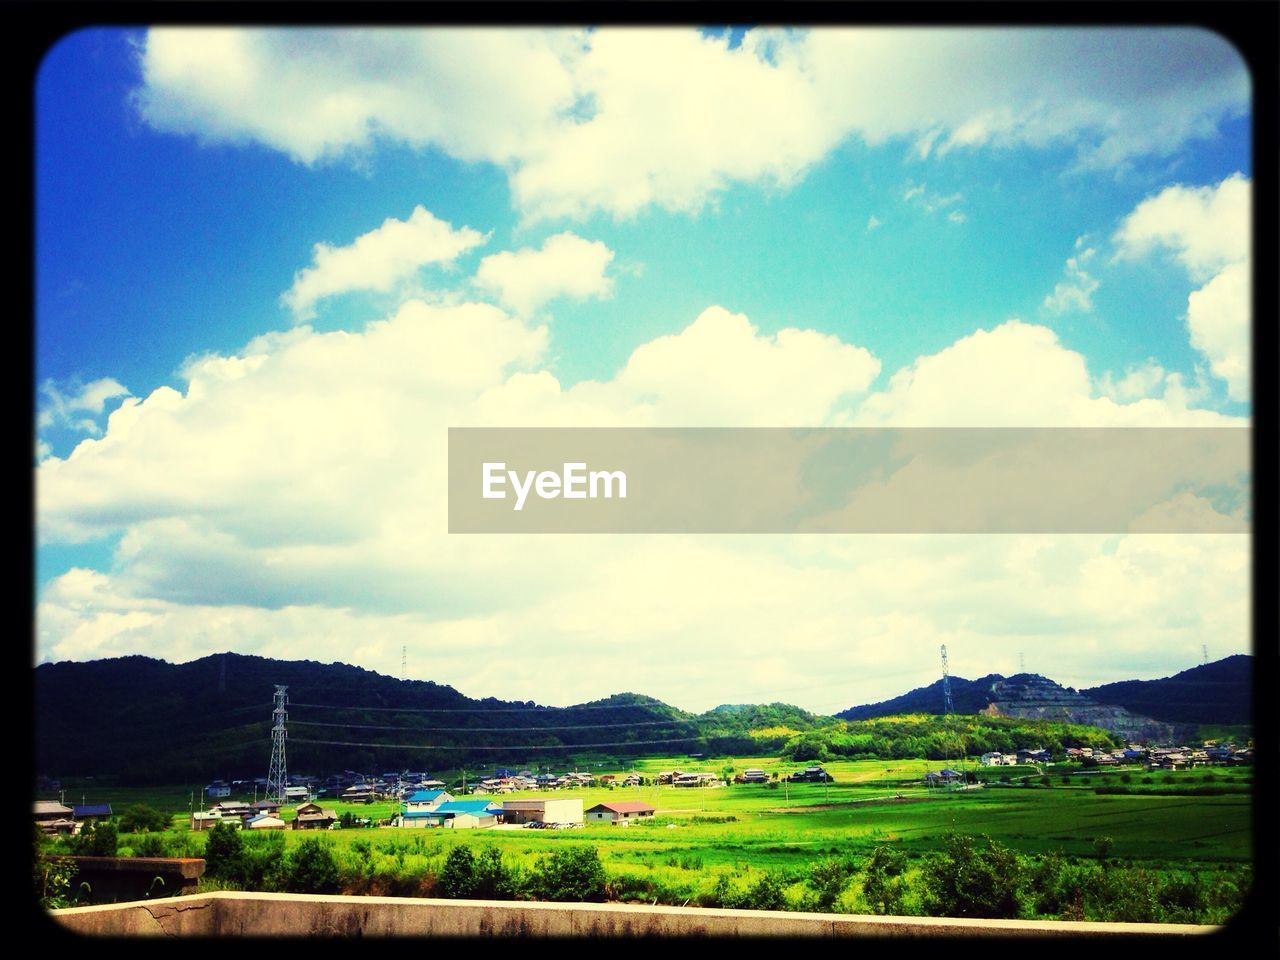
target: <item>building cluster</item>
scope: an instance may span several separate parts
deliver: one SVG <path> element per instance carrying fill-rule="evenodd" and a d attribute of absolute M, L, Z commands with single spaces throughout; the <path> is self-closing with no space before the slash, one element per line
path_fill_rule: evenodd
<path fill-rule="evenodd" d="M 82 804 L 69 807 L 58 801 L 46 800 L 35 800 L 33 810 L 34 820 L 37 826 L 43 833 L 51 835 L 78 835 L 86 824 L 112 817 L 112 812 L 110 804 Z"/>

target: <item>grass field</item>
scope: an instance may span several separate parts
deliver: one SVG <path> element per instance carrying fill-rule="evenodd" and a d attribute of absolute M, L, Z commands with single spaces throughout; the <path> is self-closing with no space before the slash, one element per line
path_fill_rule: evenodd
<path fill-rule="evenodd" d="M 1075 856 L 1091 856 L 1096 838 L 1111 837 L 1113 855 L 1130 860 L 1241 862 L 1251 859 L 1251 770 L 1223 769 L 1147 773 L 1131 770 L 1086 771 L 1061 765 L 1041 772 L 1023 767 L 979 771 L 991 781 L 984 789 L 961 791 L 928 789 L 919 782 L 925 771 L 944 765 L 922 761 L 857 761 L 826 764 L 836 781 L 830 784 L 736 785 L 720 788 L 592 788 L 563 792 L 511 794 L 511 798 L 543 795 L 581 797 L 586 808 L 605 800 L 638 799 L 651 803 L 659 813 L 650 821 L 623 828 L 596 823 L 575 831 L 334 830 L 327 834 L 338 842 L 426 834 L 432 847 L 446 848 L 458 843 L 500 843 L 518 857 L 532 856 L 557 844 L 591 842 L 607 862 L 632 864 L 694 858 L 707 867 L 794 866 L 834 853 L 861 853 L 884 841 L 898 841 L 909 853 L 935 850 L 947 833 L 987 835 L 1025 854 L 1056 851 Z M 176 833 L 184 828 L 193 793 L 191 787 L 132 788 L 87 784 L 68 787 L 67 801 L 110 802 L 118 813 L 128 803 L 143 802 L 172 814 Z M 322 799 L 324 807 L 376 820 L 388 818 L 399 808 L 396 803 L 351 804 Z M 770 757 L 700 762 L 697 768 L 717 771 L 729 763 L 739 770 L 752 766 L 784 774 L 796 768 Z M 671 759 L 638 761 L 632 768 L 645 775 L 691 764 Z M 1109 795 L 1096 792 L 1125 782 L 1129 794 Z M 286 830 L 286 842 L 294 842 L 306 832 Z M 1195 795 L 1191 790 L 1211 790 L 1216 795 Z"/>

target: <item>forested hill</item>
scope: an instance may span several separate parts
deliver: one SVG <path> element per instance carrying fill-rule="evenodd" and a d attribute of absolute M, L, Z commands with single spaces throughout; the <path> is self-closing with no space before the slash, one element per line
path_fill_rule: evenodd
<path fill-rule="evenodd" d="M 1080 691 L 1061 687 L 1049 679 L 1032 674 L 1019 674 L 1012 677 L 991 674 L 972 681 L 957 676 L 949 679 L 956 714 L 973 714 L 988 711 L 1017 713 L 1019 701 L 1024 709 L 1041 701 L 1052 691 L 1063 704 L 1063 719 L 1114 726 L 1103 719 L 1103 708 L 1120 709 L 1134 715 L 1119 726 L 1132 726 L 1134 721 L 1149 718 L 1169 724 L 1249 724 L 1252 718 L 1252 657 L 1239 654 L 1159 680 L 1119 682 Z M 852 707 L 835 715 L 848 721 L 907 714 L 942 714 L 944 699 L 942 679 L 887 701 Z"/>
<path fill-rule="evenodd" d="M 943 683 L 940 679 L 925 687 L 918 688 L 892 699 L 876 703 L 852 707 L 834 715 L 840 719 L 859 720 L 888 716 L 918 714 L 942 714 L 944 706 Z M 978 714 L 992 702 L 991 689 L 995 682 L 1006 679 L 1001 674 L 991 674 L 975 680 L 969 680 L 959 677 L 951 677 L 950 682 L 954 711 L 958 714 Z"/>
<path fill-rule="evenodd" d="M 540 762 L 566 766 L 587 756 L 747 752 L 779 748 L 793 732 L 831 721 L 785 704 L 724 708 L 696 716 L 646 696 L 627 693 L 562 709 L 494 699 L 472 700 L 451 687 L 423 681 L 407 681 L 347 665 L 222 654 L 179 665 L 140 656 L 76 663 L 42 664 L 35 669 L 36 769 L 51 775 L 114 775 L 131 782 L 169 782 L 265 775 L 270 753 L 271 703 L 276 684 L 288 685 L 288 753 L 290 770 L 302 772 L 361 771 L 526 765 Z"/>
<path fill-rule="evenodd" d="M 1134 712 L 1167 722 L 1235 725 L 1252 723 L 1253 657 L 1246 655 L 1235 655 L 1212 663 L 1192 668 L 1167 678 L 1147 681 L 1133 680 L 1114 683 L 1083 690 L 1082 694 L 1099 703 L 1120 705 Z"/>

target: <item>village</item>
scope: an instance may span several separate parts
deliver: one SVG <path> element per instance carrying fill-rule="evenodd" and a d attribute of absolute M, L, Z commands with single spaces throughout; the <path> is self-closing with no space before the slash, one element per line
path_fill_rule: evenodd
<path fill-rule="evenodd" d="M 350 770 L 321 777 L 298 774 L 287 778 L 283 799 L 266 796 L 267 779 L 213 780 L 202 789 L 198 806 L 193 793 L 187 826 L 194 831 L 205 831 L 220 823 L 248 830 L 322 830 L 358 827 L 478 829 L 575 829 L 591 823 L 625 827 L 654 817 L 658 809 L 645 799 L 606 800 L 587 807 L 581 797 L 510 797 L 514 794 L 565 792 L 597 787 L 643 795 L 646 788 L 723 789 L 731 784 L 773 786 L 792 783 L 831 783 L 836 779 L 818 764 L 782 775 L 750 766 L 728 778 L 706 771 L 663 770 L 651 775 L 594 773 L 575 770 L 559 774 L 523 769 L 496 768 L 491 775 L 468 781 L 464 770 L 451 786 L 423 771 L 390 771 L 374 776 Z M 1253 749 L 1223 745 L 1147 747 L 1133 745 L 1110 751 L 1073 747 L 1056 756 L 1044 749 L 1029 748 L 1010 753 L 989 752 L 977 758 L 926 772 L 919 783 L 928 788 L 969 789 L 1008 783 L 978 776 L 975 768 L 1018 767 L 1041 774 L 1049 767 L 1061 766 L 1080 771 L 1129 766 L 1146 771 L 1175 771 L 1212 766 L 1241 766 L 1253 763 Z M 44 834 L 77 836 L 87 824 L 113 817 L 111 804 L 90 803 L 68 806 L 58 800 L 35 800 L 35 824 Z M 397 804 L 393 814 L 378 819 L 351 814 L 349 804 Z M 40 792 L 57 791 L 58 783 L 44 778 Z M 324 804 L 336 801 L 349 808 L 343 815 Z"/>

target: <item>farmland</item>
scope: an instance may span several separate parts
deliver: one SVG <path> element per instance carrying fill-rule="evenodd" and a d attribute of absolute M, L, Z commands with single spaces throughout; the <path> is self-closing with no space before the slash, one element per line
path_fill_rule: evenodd
<path fill-rule="evenodd" d="M 1166 876 L 1212 873 L 1247 889 L 1251 854 L 1251 770 L 1201 769 L 1188 771 L 1084 770 L 1074 765 L 980 769 L 984 788 L 954 791 L 925 788 L 919 779 L 939 764 L 922 761 L 841 761 L 826 765 L 836 782 L 754 785 L 693 789 L 659 786 L 579 789 L 568 793 L 588 806 L 607 800 L 641 799 L 657 808 L 657 816 L 624 829 L 600 823 L 563 831 L 497 828 L 488 830 L 344 829 L 321 833 L 342 867 L 346 891 L 427 895 L 454 847 L 467 846 L 477 853 L 496 847 L 513 870 L 530 871 L 551 851 L 591 847 L 597 851 L 615 898 L 697 903 L 766 877 L 775 878 L 791 904 L 802 903 L 812 877 L 830 863 L 866 864 L 878 848 L 889 847 L 908 858 L 907 876 L 945 848 L 949 836 L 987 837 L 1034 863 L 1052 854 L 1093 867 L 1101 852 L 1118 867 Z M 174 827 L 162 834 L 120 835 L 121 854 L 202 855 L 207 835 L 184 829 L 192 792 L 189 787 L 133 788 L 84 785 L 73 790 L 118 809 L 139 801 L 171 813 Z M 273 836 L 246 836 L 248 848 L 293 850 L 315 832 L 286 830 Z M 326 808 L 379 822 L 399 809 L 395 803 L 351 804 L 325 801 Z M 795 769 L 771 757 L 701 761 L 706 769 L 758 767 L 771 774 Z M 670 758 L 637 761 L 626 768 L 648 776 L 689 762 Z M 836 904 L 836 909 L 867 909 L 856 881 Z M 909 896 L 897 909 L 915 911 Z"/>

